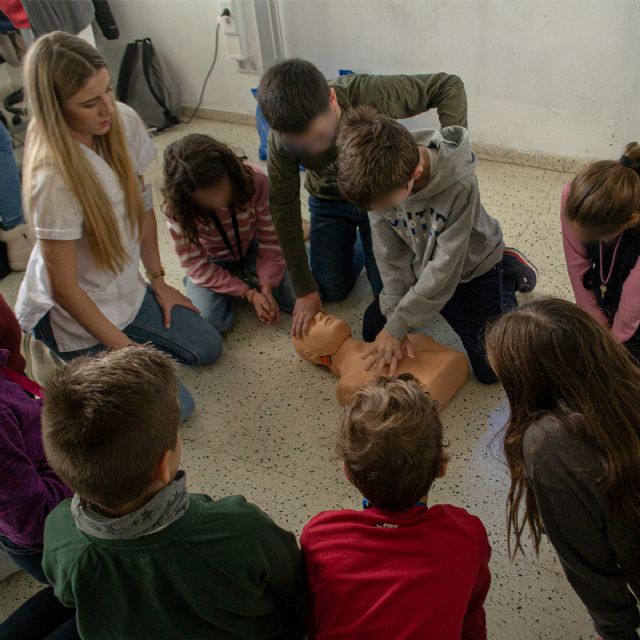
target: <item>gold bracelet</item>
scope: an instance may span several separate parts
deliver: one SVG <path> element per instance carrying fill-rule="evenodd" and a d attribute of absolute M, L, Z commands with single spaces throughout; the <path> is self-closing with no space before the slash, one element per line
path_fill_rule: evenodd
<path fill-rule="evenodd" d="M 250 288 L 246 291 L 245 295 L 245 299 L 251 304 L 254 296 L 257 292 L 256 289 Z"/>
<path fill-rule="evenodd" d="M 151 281 L 156 280 L 156 279 L 165 277 L 165 271 L 163 267 L 158 271 L 154 272 L 147 271 L 146 274 L 147 278 Z"/>

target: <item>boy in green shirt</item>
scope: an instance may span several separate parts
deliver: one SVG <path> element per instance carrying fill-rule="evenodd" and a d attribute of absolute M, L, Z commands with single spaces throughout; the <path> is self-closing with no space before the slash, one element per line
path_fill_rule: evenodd
<path fill-rule="evenodd" d="M 290 59 L 273 66 L 262 78 L 258 92 L 259 105 L 271 128 L 268 150 L 269 200 L 273 220 L 297 296 L 293 317 L 292 334 L 298 337 L 307 332 L 310 321 L 322 307 L 321 297 L 331 302 L 347 297 L 364 265 L 375 297 L 381 292 L 382 284 L 373 252 L 371 233 L 367 212 L 349 203 L 340 193 L 337 183 L 337 130 L 342 117 L 352 106 L 367 105 L 392 118 L 407 118 L 436 108 L 442 126 L 467 126 L 467 101 L 463 83 L 457 76 L 444 73 L 409 75 L 380 75 L 350 74 L 328 82 L 317 67 L 305 60 Z M 310 246 L 310 268 L 303 238 L 300 199 L 300 164 L 306 168 L 305 186 L 309 194 L 309 206 L 311 217 Z"/>
<path fill-rule="evenodd" d="M 205 495 L 187 494 L 185 474 L 179 470 L 181 451 L 176 378 L 172 361 L 152 347 L 132 347 L 76 359 L 59 372 L 49 384 L 43 416 L 43 438 L 50 465 L 77 494 L 52 511 L 46 522 L 43 567 L 61 603 L 76 608 L 79 633 L 84 640 L 168 638 L 201 639 L 301 639 L 305 590 L 301 557 L 294 535 L 279 528 L 267 515 L 238 495 L 214 501 Z"/>

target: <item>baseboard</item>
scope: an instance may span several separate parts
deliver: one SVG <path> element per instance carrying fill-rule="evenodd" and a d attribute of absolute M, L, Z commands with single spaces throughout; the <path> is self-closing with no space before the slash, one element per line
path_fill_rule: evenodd
<path fill-rule="evenodd" d="M 594 159 L 573 157 L 543 152 L 525 151 L 487 144 L 477 143 L 472 145 L 479 159 L 554 171 L 564 173 L 576 173 L 595 160 Z"/>
<path fill-rule="evenodd" d="M 594 159 L 572 157 L 543 152 L 525 151 L 483 143 L 475 143 L 473 146 L 479 159 L 548 170 L 565 173 L 577 173 Z M 198 118 L 242 125 L 255 126 L 255 114 L 243 113 L 207 108 L 201 108 L 198 113 Z M 183 115 L 189 117 L 195 107 L 186 105 L 183 108 Z"/>
<path fill-rule="evenodd" d="M 246 125 L 251 126 L 255 126 L 256 122 L 255 115 L 250 113 L 245 113 L 228 111 L 202 107 L 198 111 L 197 117 L 208 120 L 212 120 L 234 124 Z M 183 104 L 182 115 L 186 117 L 190 117 L 195 107 Z"/>

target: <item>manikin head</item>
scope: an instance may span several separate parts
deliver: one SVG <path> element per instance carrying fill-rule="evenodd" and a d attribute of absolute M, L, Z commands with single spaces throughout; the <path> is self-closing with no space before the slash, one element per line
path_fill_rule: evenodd
<path fill-rule="evenodd" d="M 316 365 L 323 364 L 328 366 L 330 361 L 326 360 L 334 355 L 339 350 L 343 343 L 351 337 L 351 328 L 345 321 L 334 316 L 319 312 L 310 323 L 308 334 L 302 338 L 292 337 L 293 346 L 298 355 L 309 362 Z"/>

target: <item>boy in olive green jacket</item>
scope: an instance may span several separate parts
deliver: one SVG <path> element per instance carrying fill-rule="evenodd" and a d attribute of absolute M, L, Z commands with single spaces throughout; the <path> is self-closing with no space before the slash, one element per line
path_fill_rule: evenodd
<path fill-rule="evenodd" d="M 444 73 L 409 75 L 376 75 L 350 74 L 328 82 L 312 63 L 297 58 L 276 64 L 262 78 L 258 92 L 259 105 L 271 128 L 268 151 L 268 167 L 271 213 L 297 296 L 293 317 L 292 334 L 299 337 L 307 331 L 310 321 L 322 307 L 322 298 L 331 302 L 347 297 L 364 265 L 374 296 L 380 293 L 382 284 L 373 252 L 368 213 L 349 203 L 341 196 L 337 184 L 337 129 L 343 115 L 353 106 L 366 105 L 391 118 L 407 118 L 436 108 L 442 127 L 467 125 L 467 100 L 463 83 L 457 76 Z M 310 244 L 310 268 L 303 237 L 300 200 L 300 164 L 305 167 L 311 219 Z"/>

